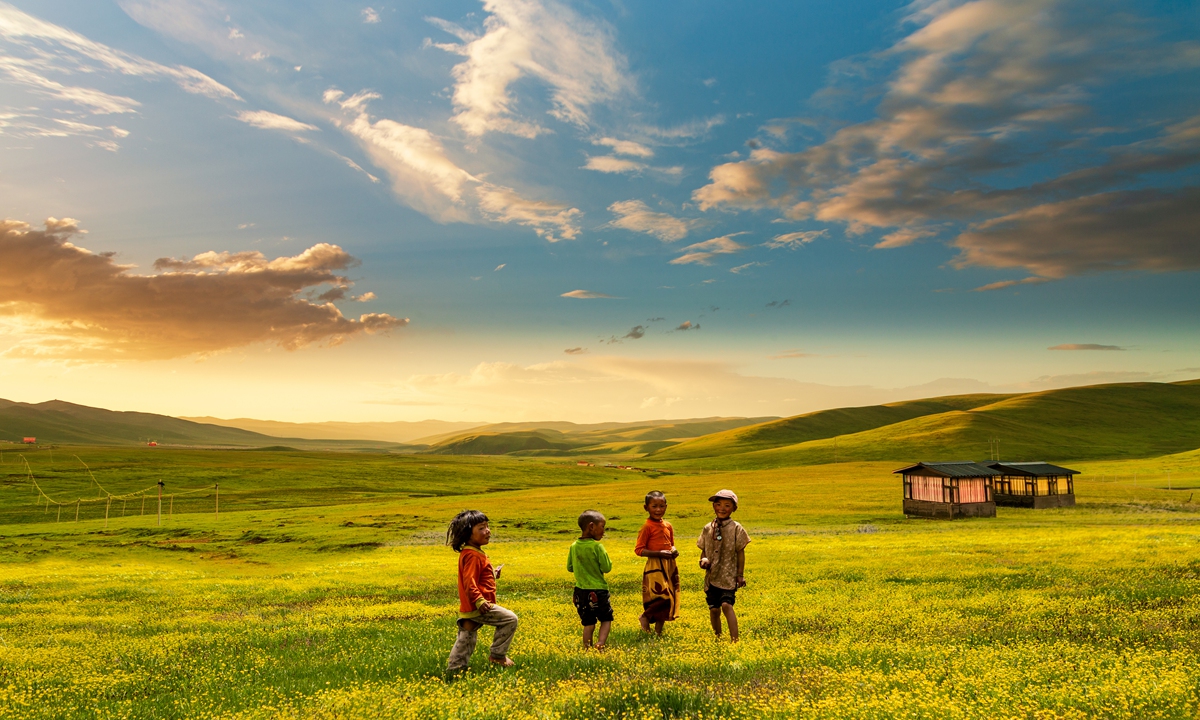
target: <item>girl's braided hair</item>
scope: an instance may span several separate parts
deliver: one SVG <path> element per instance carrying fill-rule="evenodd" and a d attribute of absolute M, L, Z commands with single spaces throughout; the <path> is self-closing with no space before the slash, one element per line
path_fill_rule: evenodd
<path fill-rule="evenodd" d="M 446 537 L 446 543 L 452 547 L 455 552 L 461 551 L 462 547 L 469 543 L 474 526 L 488 521 L 487 515 L 477 510 L 464 510 L 456 515 L 451 521 L 448 527 Z"/>

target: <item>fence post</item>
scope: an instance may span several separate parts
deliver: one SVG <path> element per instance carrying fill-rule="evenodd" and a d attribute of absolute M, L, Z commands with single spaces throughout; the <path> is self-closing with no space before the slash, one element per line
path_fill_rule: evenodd
<path fill-rule="evenodd" d="M 157 484 L 158 485 L 157 518 L 157 525 L 161 528 L 161 505 L 163 486 L 164 484 L 162 480 L 159 480 Z"/>
<path fill-rule="evenodd" d="M 173 516 L 173 503 L 174 495 L 172 494 L 169 499 L 169 516 Z"/>
<path fill-rule="evenodd" d="M 142 496 L 141 510 L 140 515 L 144 516 L 145 494 L 144 496 L 144 492 Z"/>
<path fill-rule="evenodd" d="M 76 524 L 79 520 L 79 517 L 80 501 L 81 500 L 77 499 L 75 518 L 75 520 Z"/>
<path fill-rule="evenodd" d="M 215 518 L 219 518 L 219 483 L 214 484 L 215 493 L 214 506 Z"/>
<path fill-rule="evenodd" d="M 57 508 L 57 512 L 56 523 L 61 521 L 61 513 L 62 505 L 58 503 Z"/>
<path fill-rule="evenodd" d="M 105 530 L 108 528 L 108 524 L 109 514 L 111 502 L 111 497 L 107 498 L 106 499 L 105 526 Z"/>

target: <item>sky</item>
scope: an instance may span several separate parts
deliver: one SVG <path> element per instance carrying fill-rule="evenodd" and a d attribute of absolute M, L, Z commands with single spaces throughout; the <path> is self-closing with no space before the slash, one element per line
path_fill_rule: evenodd
<path fill-rule="evenodd" d="M 57 399 L 120 410 L 297 421 L 601 421 L 720 416 L 787 416 L 824 408 L 969 392 L 1022 392 L 1105 382 L 1200 378 L 1200 4 L 1183 0 L 919 0 L 915 2 L 789 2 L 477 0 L 391 3 L 182 0 L 0 1 L 0 397 L 29 403 Z"/>

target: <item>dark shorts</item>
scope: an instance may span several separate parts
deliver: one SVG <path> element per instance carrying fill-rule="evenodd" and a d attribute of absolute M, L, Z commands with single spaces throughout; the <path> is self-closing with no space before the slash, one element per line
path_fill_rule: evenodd
<path fill-rule="evenodd" d="M 718 608 L 727 603 L 731 606 L 735 605 L 736 595 L 736 589 L 725 589 L 710 585 L 706 591 L 706 599 L 708 607 L 713 609 Z"/>
<path fill-rule="evenodd" d="M 597 621 L 604 622 L 610 622 L 614 619 L 609 597 L 609 590 L 592 590 L 575 588 L 573 594 L 573 602 L 579 615 L 581 623 L 584 627 L 595 625 Z"/>

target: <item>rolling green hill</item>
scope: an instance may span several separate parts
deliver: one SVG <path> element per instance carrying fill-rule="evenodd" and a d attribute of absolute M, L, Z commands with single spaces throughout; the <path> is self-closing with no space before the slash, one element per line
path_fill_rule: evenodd
<path fill-rule="evenodd" d="M 679 444 L 654 453 L 655 459 L 671 460 L 700 458 L 743 453 L 790 445 L 864 431 L 889 425 L 918 417 L 958 410 L 969 410 L 1008 397 L 1004 395 L 977 394 L 892 403 L 884 405 L 826 410 L 715 433 Z"/>
<path fill-rule="evenodd" d="M 473 429 L 469 432 L 424 439 L 431 447 L 426 451 L 433 454 L 488 455 L 515 454 L 536 455 L 644 453 L 707 434 L 762 422 L 765 418 L 704 418 L 685 420 L 665 420 L 634 423 L 607 423 L 584 425 L 563 422 L 501 423 Z"/>
<path fill-rule="evenodd" d="M 57 400 L 35 404 L 19 403 L 0 399 L 0 440 L 19 442 L 25 437 L 36 437 L 39 443 L 107 445 L 137 445 L 151 440 L 166 445 L 254 447 L 285 445 L 309 449 L 392 448 L 401 447 L 391 443 L 340 440 L 322 441 L 270 436 L 244 430 L 190 421 L 163 415 L 137 412 L 121 412 L 85 406 Z"/>
<path fill-rule="evenodd" d="M 764 448 L 761 435 L 754 435 L 748 427 L 749 442 L 740 445 L 726 437 L 720 439 L 721 457 L 691 455 L 680 458 L 671 454 L 687 449 L 689 442 L 653 454 L 654 461 L 704 459 L 704 467 L 769 467 L 849 461 L 900 459 L 923 460 L 976 460 L 988 457 L 990 439 L 998 440 L 1000 457 L 1013 461 L 1063 458 L 1082 459 L 1146 458 L 1200 448 L 1200 380 L 1177 383 L 1136 383 L 1080 387 L 1011 396 L 1001 396 L 992 403 L 928 414 L 864 430 Z M 714 435 L 696 442 L 716 444 Z"/>

